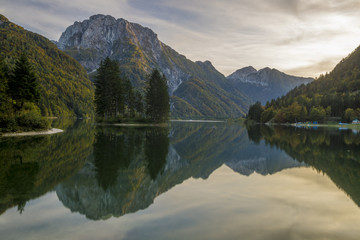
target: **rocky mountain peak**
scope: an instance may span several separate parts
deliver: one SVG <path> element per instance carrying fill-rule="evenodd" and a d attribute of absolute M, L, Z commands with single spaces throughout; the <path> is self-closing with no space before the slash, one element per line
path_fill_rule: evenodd
<path fill-rule="evenodd" d="M 203 62 L 201 61 L 196 61 L 196 65 L 197 64 L 203 68 L 210 69 L 215 69 L 215 68 L 210 61 L 207 60 Z"/>
<path fill-rule="evenodd" d="M 240 69 L 236 71 L 230 75 L 229 74 L 228 79 L 231 79 L 237 81 L 235 80 L 240 80 L 249 75 L 249 74 L 256 73 L 257 71 L 254 67 L 250 66 L 246 67 Z"/>
<path fill-rule="evenodd" d="M 88 72 L 92 72 L 97 69 L 101 61 L 107 57 L 121 61 L 124 61 L 128 58 L 134 58 L 144 63 L 147 59 L 158 60 L 162 45 L 157 36 L 152 30 L 135 23 L 131 23 L 121 18 L 117 19 L 108 15 L 97 14 L 81 22 L 76 22 L 65 30 L 62 34 L 57 44 L 60 49 L 66 51 L 73 56 L 86 68 Z M 150 63 L 144 65 L 145 70 L 156 67 Z"/>
<path fill-rule="evenodd" d="M 121 73 L 130 79 L 133 85 L 141 91 L 146 88 L 146 80 L 149 73 L 155 68 L 159 69 L 165 76 L 168 82 L 168 89 L 174 103 L 171 108 L 172 113 L 176 112 L 176 116 L 191 114 L 193 116 L 242 116 L 250 101 L 246 95 L 231 86 L 231 82 L 215 69 L 211 62 L 193 62 L 160 41 L 155 33 L 149 28 L 121 19 L 116 19 L 110 16 L 97 14 L 81 22 L 76 22 L 65 30 L 58 42 L 57 46 L 80 62 L 85 67 L 91 78 L 98 67 L 101 61 L 108 57 L 119 62 Z M 204 106 L 200 103 L 204 98 L 209 99 L 208 104 L 214 107 Z M 228 98 L 219 98 L 219 92 Z M 205 95 L 199 98 L 199 94 Z"/>

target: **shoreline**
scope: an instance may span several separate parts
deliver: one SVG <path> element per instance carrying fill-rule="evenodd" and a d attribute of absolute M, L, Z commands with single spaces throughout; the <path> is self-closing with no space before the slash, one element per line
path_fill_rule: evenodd
<path fill-rule="evenodd" d="M 10 137 L 27 136 L 45 135 L 49 135 L 63 132 L 65 132 L 61 129 L 52 128 L 48 130 L 38 131 L 21 132 L 9 133 L 5 133 L 1 135 L 0 136 L 1 137 Z"/>
<path fill-rule="evenodd" d="M 344 124 L 310 124 L 300 124 L 292 123 L 294 124 L 290 124 L 290 126 L 306 128 L 309 127 L 309 128 L 318 127 L 336 128 L 343 129 L 352 129 L 359 130 L 360 132 L 360 125 L 358 124 L 350 124 L 352 123 Z"/>

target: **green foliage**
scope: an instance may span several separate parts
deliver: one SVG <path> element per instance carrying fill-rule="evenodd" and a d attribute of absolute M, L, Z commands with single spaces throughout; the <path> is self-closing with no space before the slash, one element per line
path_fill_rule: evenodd
<path fill-rule="evenodd" d="M 38 101 L 40 97 L 35 75 L 32 70 L 30 65 L 25 55 L 22 55 L 17 62 L 13 72 L 2 67 L 2 62 L 0 62 L 0 77 L 1 81 L 0 88 L 0 96 L 1 100 L 0 109 L 1 109 L 0 116 L 0 132 L 7 132 L 26 131 L 48 129 L 49 127 L 49 122 L 41 116 L 39 108 L 35 105 L 33 103 Z"/>
<path fill-rule="evenodd" d="M 172 113 L 173 117 L 186 118 L 215 118 L 220 119 L 232 117 L 236 118 L 245 114 L 244 109 L 248 108 L 248 103 L 236 89 L 226 86 L 227 90 L 221 87 L 218 83 L 211 81 L 207 81 L 197 78 L 192 78 L 181 84 L 175 92 L 173 98 L 176 102 L 176 110 L 172 109 Z"/>
<path fill-rule="evenodd" d="M 118 61 L 111 61 L 110 58 L 106 58 L 100 65 L 97 71 L 97 74 L 95 80 L 95 98 L 96 112 L 99 120 L 104 121 L 120 121 L 129 118 L 133 118 L 143 114 L 143 108 L 142 97 L 140 93 L 134 91 L 130 81 L 126 78 L 121 77 Z"/>
<path fill-rule="evenodd" d="M 0 58 L 0 111 L 1 113 L 5 113 L 9 112 L 9 111 L 12 106 L 11 106 L 9 97 L 7 93 L 8 91 L 8 81 L 5 75 L 4 64 L 3 66 L 3 62 Z"/>
<path fill-rule="evenodd" d="M 321 121 L 336 117 L 343 118 L 344 121 L 352 121 L 355 114 L 346 113 L 346 109 L 355 109 L 360 108 L 360 46 L 352 53 L 338 64 L 330 74 L 322 75 L 317 79 L 307 85 L 302 85 L 294 89 L 284 96 L 272 101 L 266 105 L 265 112 L 267 108 L 271 108 L 276 112 L 275 121 L 278 122 L 291 122 L 308 120 L 313 121 Z M 300 118 L 298 118 L 296 109 L 293 109 L 295 103 L 301 106 Z M 265 117 L 264 115 L 264 120 L 269 120 Z"/>
<path fill-rule="evenodd" d="M 261 115 L 260 122 L 266 123 L 267 122 L 271 121 L 274 117 L 275 116 L 274 109 L 272 108 L 266 108 Z"/>
<path fill-rule="evenodd" d="M 199 119 L 200 118 L 205 118 L 203 114 L 186 101 L 181 98 L 176 96 L 172 96 L 171 99 L 172 105 L 172 109 L 171 114 L 172 118 L 179 118 L 183 117 Z"/>
<path fill-rule="evenodd" d="M 324 108 L 320 106 L 321 107 L 317 107 L 313 106 L 310 111 L 309 118 L 310 119 L 313 121 L 322 121 L 324 120 L 326 116 L 326 112 Z"/>
<path fill-rule="evenodd" d="M 155 68 L 149 78 L 148 87 L 146 93 L 146 116 L 150 121 L 157 122 L 164 122 L 169 119 L 170 107 L 168 90 L 167 83 L 165 76 L 160 74 L 160 72 Z"/>
<path fill-rule="evenodd" d="M 249 111 L 247 117 L 247 119 L 252 120 L 258 122 L 262 121 L 261 120 L 261 116 L 264 111 L 263 107 L 262 107 L 260 102 L 256 102 L 254 105 L 250 106 Z"/>
<path fill-rule="evenodd" d="M 74 59 L 61 51 L 57 49 L 56 45 L 47 39 L 37 34 L 27 31 L 20 27 L 6 20 L 0 26 L 0 59 L 3 59 L 6 68 L 13 70 L 16 60 L 25 52 L 38 80 L 41 98 L 37 105 L 41 110 L 42 115 L 49 116 L 76 116 L 80 117 L 85 116 L 93 116 L 94 111 L 93 98 L 94 91 L 92 84 L 88 78 L 85 69 Z M 0 87 L 4 84 L 1 82 Z M 4 19 L 7 18 L 0 16 Z"/>
<path fill-rule="evenodd" d="M 95 91 L 95 97 L 96 111 L 97 115 L 104 118 L 113 117 L 124 113 L 124 104 L 123 81 L 120 77 L 120 73 L 119 68 L 117 62 L 111 61 L 108 57 L 101 63 L 97 73 L 95 84 L 96 88 Z"/>
<path fill-rule="evenodd" d="M 49 121 L 43 117 L 41 115 L 38 111 L 34 110 L 28 111 L 24 110 L 26 111 L 18 111 L 17 113 L 9 115 L 5 114 L 0 115 L 0 132 L 12 132 L 25 131 L 42 130 L 49 129 L 50 125 Z"/>
<path fill-rule="evenodd" d="M 8 83 L 8 93 L 15 103 L 16 110 L 20 110 L 23 106 L 24 102 L 36 102 L 40 100 L 40 92 L 39 94 L 37 79 L 27 58 L 25 54 L 22 54 L 20 58 L 16 62 L 15 68 L 13 74 L 9 74 Z"/>

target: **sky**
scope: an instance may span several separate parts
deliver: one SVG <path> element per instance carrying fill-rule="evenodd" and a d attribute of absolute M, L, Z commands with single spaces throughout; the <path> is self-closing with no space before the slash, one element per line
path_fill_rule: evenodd
<path fill-rule="evenodd" d="M 360 0 L 200 0 L 69 0 L 0 0 L 0 13 L 4 15 L 11 21 L 29 30 L 40 34 L 52 40 L 58 40 L 62 32 L 76 21 L 82 21 L 95 14 L 104 14 L 134 22 L 150 28 L 158 34 L 158 38 L 181 54 L 194 61 L 202 61 L 209 60 L 221 72 L 226 76 L 239 69 L 250 65 L 258 69 L 266 67 L 275 68 L 289 74 L 307 77 L 317 77 L 321 74 L 331 71 L 340 60 L 349 54 L 360 45 Z"/>

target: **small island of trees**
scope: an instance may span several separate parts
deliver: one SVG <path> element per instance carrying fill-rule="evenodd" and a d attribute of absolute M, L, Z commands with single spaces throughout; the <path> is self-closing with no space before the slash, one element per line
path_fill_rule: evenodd
<path fill-rule="evenodd" d="M 98 122 L 125 123 L 134 122 L 161 123 L 167 121 L 169 118 L 170 107 L 167 83 L 165 76 L 156 69 L 154 69 L 148 78 L 148 84 L 144 95 L 139 91 L 134 89 L 129 79 L 121 76 L 119 64 L 107 57 L 99 66 L 95 80 L 95 103 L 97 119 Z"/>

